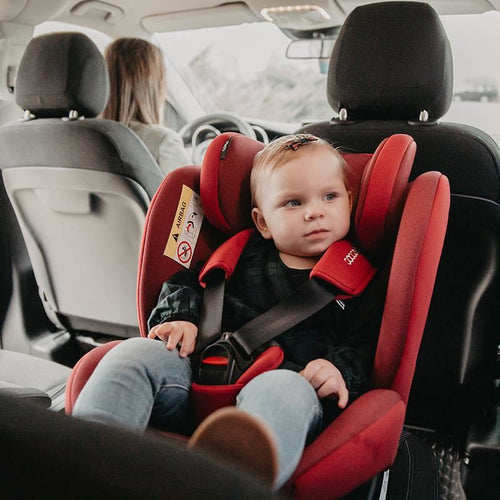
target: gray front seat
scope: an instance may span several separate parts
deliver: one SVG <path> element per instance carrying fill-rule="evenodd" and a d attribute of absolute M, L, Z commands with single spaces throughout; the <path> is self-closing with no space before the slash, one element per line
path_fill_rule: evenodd
<path fill-rule="evenodd" d="M 46 313 L 58 330 L 70 332 L 72 337 L 82 334 L 106 339 L 113 337 L 123 338 L 138 335 L 135 299 L 137 261 L 144 220 L 150 200 L 163 179 L 161 172 L 146 147 L 130 129 L 117 122 L 96 118 L 107 102 L 109 90 L 108 73 L 104 59 L 95 45 L 87 36 L 77 33 L 55 33 L 34 38 L 27 47 L 19 67 L 16 85 L 16 101 L 25 112 L 25 119 L 0 127 L 0 165 L 3 181 L 23 236 Z"/>
<path fill-rule="evenodd" d="M 65 404 L 65 396 L 66 382 L 71 372 L 70 368 L 59 363 L 18 352 L 0 349 L 0 394 L 9 395 L 18 399 L 31 402 L 54 411 L 63 411 Z"/>

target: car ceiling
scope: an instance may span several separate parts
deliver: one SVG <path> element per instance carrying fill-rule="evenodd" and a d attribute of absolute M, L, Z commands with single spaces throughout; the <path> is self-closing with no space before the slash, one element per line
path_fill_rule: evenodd
<path fill-rule="evenodd" d="M 357 6 L 373 2 L 363 0 L 269 0 L 220 1 L 216 0 L 19 0 L 0 0 L 0 100 L 12 99 L 12 80 L 24 50 L 32 36 L 35 26 L 46 21 L 57 21 L 84 26 L 102 31 L 111 37 L 130 36 L 149 38 L 156 32 L 180 30 L 261 21 L 265 21 L 264 12 L 281 7 L 287 8 L 279 16 L 278 26 L 291 32 L 300 30 L 304 33 L 341 25 L 348 14 Z M 428 0 L 439 14 L 468 14 L 500 9 L 500 0 Z M 327 15 L 318 17 L 317 12 L 295 14 L 286 11 L 311 4 Z"/>
<path fill-rule="evenodd" d="M 304 2 L 300 0 L 254 0 L 223 2 L 216 0 L 112 0 L 101 1 L 96 0 L 0 0 L 0 22 L 33 25 L 49 20 L 53 20 L 86 25 L 103 31 L 113 37 L 126 35 L 147 36 L 156 31 L 166 31 L 264 20 L 263 9 L 271 9 L 282 6 L 291 6 L 314 4 L 328 14 L 328 19 L 312 15 L 307 16 L 284 13 L 280 15 L 280 27 L 292 29 L 311 29 L 341 25 L 346 15 L 356 7 L 371 2 L 364 0 L 317 0 Z M 430 0 L 429 2 L 440 14 L 463 13 L 478 13 L 490 10 L 500 10 L 500 0 Z"/>

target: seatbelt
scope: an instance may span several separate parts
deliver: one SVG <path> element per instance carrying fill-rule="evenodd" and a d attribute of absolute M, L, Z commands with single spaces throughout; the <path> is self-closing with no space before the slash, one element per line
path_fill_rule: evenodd
<path fill-rule="evenodd" d="M 226 338 L 243 356 L 248 357 L 260 346 L 309 317 L 324 307 L 336 297 L 333 289 L 328 289 L 318 279 L 312 278 L 301 285 L 297 289 L 268 310 L 239 328 L 234 333 L 228 332 Z M 199 327 L 201 339 L 196 348 L 198 352 L 221 336 L 222 309 L 225 285 L 225 279 L 220 281 L 213 282 L 206 287 L 203 297 L 202 313 Z"/>
<path fill-rule="evenodd" d="M 335 296 L 332 290 L 328 290 L 318 279 L 311 278 L 269 310 L 250 321 L 235 331 L 230 337 L 233 343 L 248 356 L 260 346 L 314 314 L 333 300 Z"/>
<path fill-rule="evenodd" d="M 195 350 L 195 354 L 202 352 L 205 347 L 220 338 L 221 334 L 221 328 L 225 286 L 224 273 L 220 271 L 206 285 L 204 290 L 198 331 L 198 335 Z"/>

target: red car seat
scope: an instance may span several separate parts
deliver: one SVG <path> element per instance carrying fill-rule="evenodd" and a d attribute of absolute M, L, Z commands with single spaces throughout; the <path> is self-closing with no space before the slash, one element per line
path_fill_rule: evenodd
<path fill-rule="evenodd" d="M 375 260 L 388 278 L 387 294 L 372 377 L 372 389 L 354 402 L 306 449 L 297 469 L 286 488 L 297 498 L 338 498 L 347 494 L 376 475 L 390 467 L 395 457 L 404 420 L 409 391 L 445 234 L 449 205 L 449 186 L 446 177 L 437 172 L 427 172 L 408 185 L 408 178 L 417 146 L 411 137 L 401 134 L 385 139 L 373 154 L 344 154 L 351 168 L 349 173 L 356 205 L 353 211 L 353 220 L 360 249 Z M 169 244 L 180 250 L 176 255 L 177 260 L 205 261 L 224 240 L 251 225 L 250 208 L 249 175 L 254 156 L 264 145 L 239 134 L 222 134 L 211 143 L 201 168 L 188 166 L 171 172 L 159 188 L 148 211 L 139 263 L 137 296 L 139 321 L 142 336 L 147 335 L 147 319 L 156 302 L 162 283 L 183 266 L 164 254 L 170 252 Z M 100 359 L 115 343 L 109 343 L 90 352 L 77 363 L 68 382 L 66 410 L 70 414 L 78 394 Z M 177 228 L 183 224 L 182 218 L 196 195 L 186 196 L 185 186 L 200 194 L 205 217 L 196 244 L 180 245 Z M 212 390 L 226 392 L 227 386 L 211 386 Z M 222 404 L 231 404 L 231 398 Z"/>

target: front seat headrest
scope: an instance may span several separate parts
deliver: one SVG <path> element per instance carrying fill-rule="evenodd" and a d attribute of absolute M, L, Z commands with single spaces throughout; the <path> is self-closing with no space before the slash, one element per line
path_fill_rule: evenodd
<path fill-rule="evenodd" d="M 398 119 L 418 121 L 421 111 L 427 111 L 429 120 L 435 120 L 443 116 L 449 109 L 453 90 L 453 68 L 450 44 L 443 26 L 436 12 L 428 4 L 417 2 L 402 2 L 384 2 L 356 7 L 347 18 L 341 29 L 331 55 L 327 84 L 328 100 L 333 109 L 338 112 L 345 107 L 348 119 Z"/>
<path fill-rule="evenodd" d="M 103 57 L 94 42 L 82 33 L 53 33 L 36 37 L 31 40 L 24 53 L 18 71 L 15 90 L 17 105 L 41 118 L 68 116 L 70 111 L 76 111 L 79 116 L 96 117 L 105 107 L 109 94 L 109 79 L 107 67 Z"/>

